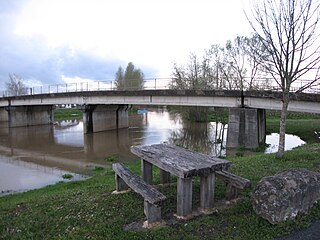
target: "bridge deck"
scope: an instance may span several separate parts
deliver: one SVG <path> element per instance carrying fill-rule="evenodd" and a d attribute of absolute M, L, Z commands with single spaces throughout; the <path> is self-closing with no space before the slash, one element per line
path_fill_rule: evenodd
<path fill-rule="evenodd" d="M 42 94 L 0 98 L 0 107 L 34 105 L 46 105 L 77 104 L 81 105 L 90 104 L 120 104 L 143 105 L 166 105 L 189 106 L 224 107 L 245 107 L 266 109 L 281 110 L 281 93 L 269 91 L 252 91 L 226 90 L 141 90 L 139 91 L 94 91 L 74 92 L 62 93 Z M 293 111 L 320 113 L 320 94 L 308 94 L 304 93 L 296 94 L 292 93 L 290 97 L 291 99 L 288 110 Z"/>

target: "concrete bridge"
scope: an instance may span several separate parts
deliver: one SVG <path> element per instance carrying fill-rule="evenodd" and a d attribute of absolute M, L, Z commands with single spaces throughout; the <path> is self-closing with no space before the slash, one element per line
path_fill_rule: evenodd
<path fill-rule="evenodd" d="M 166 90 L 109 91 L 92 91 L 60 93 L 40 94 L 0 98 L 0 121 L 8 121 L 10 127 L 28 126 L 46 124 L 52 124 L 52 110 L 56 105 L 75 104 L 82 106 L 84 114 L 84 133 L 88 133 L 128 127 L 128 110 L 131 105 L 152 105 L 185 106 L 225 107 L 230 108 L 229 117 L 227 147 L 237 147 L 241 145 L 247 148 L 254 148 L 265 140 L 265 109 L 277 110 L 281 110 L 282 105 L 281 100 L 281 93 L 269 91 L 214 90 Z M 292 93 L 290 96 L 291 100 L 288 109 L 290 111 L 316 113 L 320 114 L 320 94 L 307 94 L 303 93 L 297 94 Z"/>

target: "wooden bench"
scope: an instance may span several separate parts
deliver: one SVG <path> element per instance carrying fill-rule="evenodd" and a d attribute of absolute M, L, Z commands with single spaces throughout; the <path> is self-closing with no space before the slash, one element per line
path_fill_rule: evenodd
<path fill-rule="evenodd" d="M 251 186 L 251 182 L 249 180 L 231 173 L 227 171 L 221 170 L 223 171 L 217 171 L 215 172 L 217 177 L 225 182 L 227 186 L 226 194 L 226 198 L 228 201 L 231 200 L 236 199 L 238 196 L 238 191 L 239 189 L 242 190 Z"/>
<path fill-rule="evenodd" d="M 161 214 L 161 205 L 167 197 L 152 186 L 147 183 L 140 177 L 136 175 L 127 168 L 121 163 L 113 163 L 112 167 L 115 173 L 116 187 L 116 191 L 113 193 L 118 193 L 126 190 L 130 187 L 134 191 L 139 194 L 144 198 L 144 212 L 147 218 L 144 227 L 150 228 L 156 225 L 162 221 Z"/>

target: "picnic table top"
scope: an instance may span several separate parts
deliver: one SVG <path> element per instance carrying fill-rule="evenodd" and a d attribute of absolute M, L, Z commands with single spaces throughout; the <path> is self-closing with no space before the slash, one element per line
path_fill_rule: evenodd
<path fill-rule="evenodd" d="M 139 157 L 144 160 L 170 173 L 179 177 L 184 178 L 195 176 L 200 176 L 207 175 L 215 171 L 220 171 L 229 167 L 231 163 L 229 161 L 221 159 L 201 153 L 195 152 L 172 145 L 168 144 L 154 144 L 156 145 L 131 146 L 131 152 Z"/>

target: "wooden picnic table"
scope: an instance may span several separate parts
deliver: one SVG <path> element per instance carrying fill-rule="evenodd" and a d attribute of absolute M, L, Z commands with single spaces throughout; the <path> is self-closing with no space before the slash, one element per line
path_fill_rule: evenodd
<path fill-rule="evenodd" d="M 219 171 L 227 169 L 231 164 L 229 161 L 184 149 L 179 147 L 167 144 L 154 144 L 156 145 L 132 146 L 130 151 L 141 158 L 141 163 L 142 177 L 147 183 L 152 184 L 152 166 L 154 165 L 160 168 L 160 181 L 162 184 L 169 183 L 171 174 L 178 177 L 177 184 L 177 212 L 176 217 L 186 219 L 192 217 L 192 178 L 196 176 L 200 176 L 200 211 L 206 211 L 213 208 L 214 204 L 215 171 Z"/>

